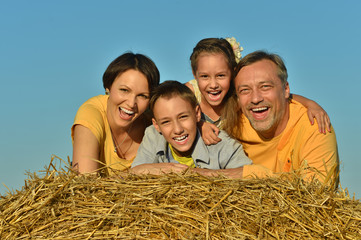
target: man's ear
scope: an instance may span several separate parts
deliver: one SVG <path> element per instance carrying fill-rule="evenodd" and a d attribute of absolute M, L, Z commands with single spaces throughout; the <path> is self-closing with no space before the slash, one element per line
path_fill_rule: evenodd
<path fill-rule="evenodd" d="M 285 98 L 288 99 L 289 99 L 290 95 L 290 90 L 288 81 L 287 81 L 284 88 L 285 88 Z"/>
<path fill-rule="evenodd" d="M 199 122 L 201 119 L 201 110 L 199 105 L 197 105 L 195 109 L 196 117 L 197 122 Z"/>
<path fill-rule="evenodd" d="M 158 125 L 155 118 L 152 118 L 152 123 L 156 130 L 161 134 L 162 134 Z"/>

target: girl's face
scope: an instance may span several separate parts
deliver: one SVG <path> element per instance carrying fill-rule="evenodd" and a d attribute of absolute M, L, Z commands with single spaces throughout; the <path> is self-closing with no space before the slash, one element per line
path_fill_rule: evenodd
<path fill-rule="evenodd" d="M 223 100 L 229 89 L 231 80 L 231 70 L 228 65 L 226 59 L 224 55 L 220 53 L 210 54 L 212 53 L 202 53 L 198 58 L 198 65 L 196 73 L 193 73 L 196 80 L 197 78 L 199 88 L 203 98 L 202 100 L 206 100 L 211 106 L 217 106 L 221 105 Z"/>
<path fill-rule="evenodd" d="M 147 109 L 149 102 L 149 88 L 147 79 L 144 74 L 134 69 L 130 69 L 118 76 L 114 81 L 109 91 L 109 97 L 107 105 L 107 115 L 109 123 L 113 126 L 120 127 L 127 127 L 143 113 Z"/>

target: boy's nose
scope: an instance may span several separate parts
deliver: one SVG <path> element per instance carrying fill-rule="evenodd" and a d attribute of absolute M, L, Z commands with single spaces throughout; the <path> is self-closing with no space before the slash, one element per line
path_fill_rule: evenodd
<path fill-rule="evenodd" d="M 184 130 L 181 124 L 177 122 L 175 122 L 173 126 L 173 130 L 175 134 L 179 134 L 183 133 Z"/>

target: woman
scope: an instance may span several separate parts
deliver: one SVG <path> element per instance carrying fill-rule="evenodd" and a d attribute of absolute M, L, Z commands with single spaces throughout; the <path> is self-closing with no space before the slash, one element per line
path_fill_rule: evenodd
<path fill-rule="evenodd" d="M 123 170 L 129 168 L 136 154 L 144 133 L 145 129 L 151 122 L 147 116 L 149 100 L 151 91 L 159 84 L 159 72 L 153 61 L 147 57 L 141 54 L 125 53 L 114 60 L 108 67 L 103 76 L 103 85 L 107 94 L 93 97 L 86 101 L 79 109 L 75 117 L 74 123 L 72 127 L 73 153 L 73 168 L 80 173 L 86 173 L 99 172 L 106 176 L 112 173 L 111 169 Z"/>

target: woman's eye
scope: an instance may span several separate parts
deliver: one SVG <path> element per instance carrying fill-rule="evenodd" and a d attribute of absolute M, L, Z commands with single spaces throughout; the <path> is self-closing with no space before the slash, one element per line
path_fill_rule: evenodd
<path fill-rule="evenodd" d="M 148 97 L 150 96 L 146 95 L 141 94 L 140 96 L 139 94 L 139 97 L 146 100 L 150 98 Z"/>
<path fill-rule="evenodd" d="M 120 88 L 119 91 L 124 92 L 128 92 L 128 89 L 122 88 Z"/>

